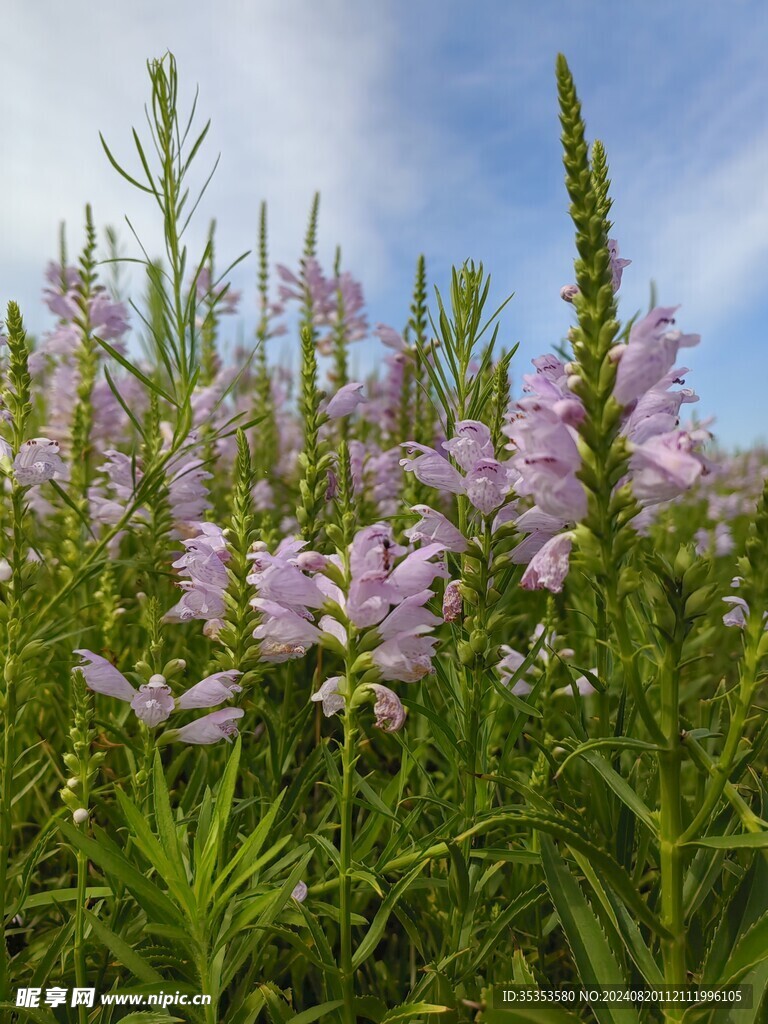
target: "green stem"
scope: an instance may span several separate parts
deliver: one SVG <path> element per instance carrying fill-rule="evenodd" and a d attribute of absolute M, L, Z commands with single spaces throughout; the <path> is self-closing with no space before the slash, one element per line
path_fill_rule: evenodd
<path fill-rule="evenodd" d="M 6 920 L 8 908 L 7 882 L 13 835 L 12 811 L 13 779 L 16 756 L 16 731 L 17 701 L 16 683 L 18 674 L 19 636 L 21 621 L 22 574 L 24 545 L 23 526 L 24 505 L 22 488 L 14 484 L 12 492 L 13 531 L 12 548 L 12 574 L 10 584 L 11 597 L 7 633 L 7 654 L 4 671 L 5 685 L 3 717 L 2 806 L 0 810 L 0 924 L 2 932 L 0 936 L 0 1002 L 9 999 L 9 959 L 6 941 Z"/>
<path fill-rule="evenodd" d="M 686 955 L 686 936 L 683 897 L 683 851 L 679 842 L 683 830 L 682 817 L 681 773 L 682 751 L 679 714 L 679 678 L 678 669 L 682 647 L 682 632 L 679 625 L 673 640 L 666 649 L 660 675 L 661 703 L 661 731 L 665 738 L 664 749 L 659 752 L 658 759 L 660 787 L 660 863 L 661 885 L 661 921 L 672 937 L 661 942 L 665 982 L 669 988 L 687 983 Z M 682 1019 L 682 1009 L 672 1008 L 664 1013 L 668 1022 Z"/>
<path fill-rule="evenodd" d="M 354 794 L 354 743 L 355 731 L 353 713 L 349 703 L 344 718 L 344 744 L 342 750 L 342 782 L 340 848 L 340 950 L 339 963 L 344 1004 L 343 1009 L 343 1024 L 355 1024 L 356 1018 L 354 1003 L 354 973 L 352 965 L 351 887 L 353 798 Z M 351 694 L 348 699 L 351 703 Z"/>

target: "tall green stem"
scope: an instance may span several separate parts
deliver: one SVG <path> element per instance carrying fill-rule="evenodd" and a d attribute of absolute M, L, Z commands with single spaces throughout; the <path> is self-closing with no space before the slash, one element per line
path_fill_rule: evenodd
<path fill-rule="evenodd" d="M 658 756 L 660 787 L 660 861 L 661 883 L 661 921 L 672 937 L 662 941 L 662 951 L 665 982 L 669 988 L 687 983 L 686 956 L 686 938 L 683 899 L 683 851 L 679 841 L 683 830 L 682 817 L 681 774 L 682 750 L 679 713 L 679 665 L 682 648 L 682 629 L 678 623 L 673 641 L 666 647 L 660 675 L 661 703 L 661 731 L 665 738 L 664 746 Z M 682 1016 L 682 1009 L 672 1008 L 666 1011 L 667 1021 L 679 1021 Z"/>
<path fill-rule="evenodd" d="M 354 712 L 350 706 L 348 697 L 347 711 L 344 716 L 344 742 L 342 750 L 342 777 L 340 851 L 340 950 L 339 963 L 344 1004 L 343 1009 L 344 1024 L 355 1024 L 356 1018 L 354 1003 L 354 973 L 352 964 L 351 883 L 354 780 L 354 743 L 355 735 Z"/>

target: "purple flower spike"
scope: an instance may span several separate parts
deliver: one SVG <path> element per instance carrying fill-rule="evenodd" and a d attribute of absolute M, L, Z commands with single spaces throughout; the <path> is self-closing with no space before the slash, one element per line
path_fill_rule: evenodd
<path fill-rule="evenodd" d="M 88 688 L 95 692 L 101 693 L 131 703 L 137 695 L 137 691 L 119 670 L 114 667 L 108 660 L 88 650 L 82 649 L 73 652 L 84 660 L 73 671 L 80 670 L 83 674 Z"/>
<path fill-rule="evenodd" d="M 360 404 L 366 401 L 363 394 L 364 384 L 359 382 L 351 382 L 342 386 L 330 400 L 326 409 L 326 413 L 330 419 L 338 419 L 350 414 Z"/>
<path fill-rule="evenodd" d="M 184 742 L 189 744 L 204 745 L 215 743 L 223 739 L 230 741 L 234 740 L 239 733 L 234 721 L 243 717 L 245 711 L 241 708 L 227 708 L 212 712 L 194 721 L 176 731 L 172 738 L 174 742 Z"/>
<path fill-rule="evenodd" d="M 233 698 L 235 694 L 242 691 L 242 687 L 235 682 L 243 673 L 233 670 L 217 672 L 205 678 L 184 692 L 178 699 L 178 707 L 181 709 L 214 707 Z"/>

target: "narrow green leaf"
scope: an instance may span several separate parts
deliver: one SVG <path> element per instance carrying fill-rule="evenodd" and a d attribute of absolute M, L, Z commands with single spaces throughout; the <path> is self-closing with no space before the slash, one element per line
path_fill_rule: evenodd
<path fill-rule="evenodd" d="M 610 947 L 599 922 L 576 880 L 572 875 L 549 836 L 541 833 L 540 838 L 543 869 L 552 901 L 571 949 L 581 982 L 588 986 L 615 985 L 626 985 L 627 981 Z M 592 1009 L 599 1024 L 639 1024 L 638 1014 L 631 1008 L 597 1004 Z"/>

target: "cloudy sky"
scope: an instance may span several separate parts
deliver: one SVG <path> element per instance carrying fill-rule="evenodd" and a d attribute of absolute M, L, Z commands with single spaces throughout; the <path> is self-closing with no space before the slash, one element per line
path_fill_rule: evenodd
<path fill-rule="evenodd" d="M 0 76 L 0 300 L 18 299 L 32 331 L 48 325 L 39 299 L 43 267 L 56 251 L 58 223 L 67 220 L 72 250 L 80 244 L 83 205 L 90 200 L 98 224 L 118 226 L 128 256 L 138 251 L 123 221 L 127 213 L 150 252 L 159 252 L 159 228 L 152 205 L 111 170 L 98 144 L 101 130 L 118 157 L 131 161 L 130 126 L 142 127 L 148 88 L 145 60 L 171 49 L 177 56 L 185 102 L 199 84 L 201 113 L 214 122 L 202 160 L 222 159 L 188 242 L 194 252 L 215 215 L 219 258 L 234 257 L 255 245 L 259 201 L 269 201 L 273 259 L 295 263 L 313 190 L 322 191 L 321 255 L 328 264 L 340 242 L 346 267 L 364 282 L 371 320 L 403 324 L 416 256 L 426 254 L 432 284 L 445 287 L 450 266 L 467 258 L 482 260 L 493 276 L 495 298 L 516 293 L 504 316 L 501 337 L 506 345 L 520 341 L 516 377 L 568 330 L 570 309 L 557 297 L 560 286 L 570 280 L 573 247 L 562 179 L 553 66 L 558 50 L 566 54 L 576 77 L 590 132 L 606 144 L 613 180 L 615 234 L 631 264 L 620 293 L 625 317 L 646 306 L 652 280 L 663 304 L 680 304 L 679 327 L 702 334 L 702 346 L 687 353 L 703 416 L 716 415 L 718 437 L 732 446 L 767 438 L 768 330 L 768 8 L 759 0 L 626 4 L 597 0 L 478 0 L 470 4 L 453 0 L 220 0 L 216 3 L 163 0 L 102 3 L 4 0 L 5 43 Z M 252 258 L 237 269 L 235 284 L 245 292 L 244 332 L 252 325 L 255 269 Z"/>

